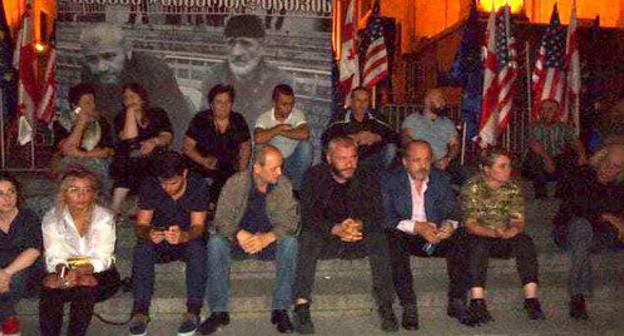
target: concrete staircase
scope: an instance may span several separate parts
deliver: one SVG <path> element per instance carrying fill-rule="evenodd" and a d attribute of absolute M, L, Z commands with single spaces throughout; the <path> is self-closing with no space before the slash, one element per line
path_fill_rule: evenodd
<path fill-rule="evenodd" d="M 528 232 L 534 239 L 538 250 L 540 271 L 540 298 L 549 320 L 541 322 L 529 321 L 522 310 L 522 290 L 513 260 L 492 260 L 489 267 L 487 292 L 488 304 L 496 321 L 484 327 L 474 329 L 462 326 L 445 315 L 447 279 L 444 259 L 412 258 L 412 266 L 421 317 L 421 334 L 450 335 L 556 335 L 568 334 L 599 335 L 624 335 L 624 253 L 606 253 L 594 256 L 595 292 L 589 303 L 591 321 L 586 323 L 572 322 L 567 316 L 567 272 L 569 263 L 566 257 L 553 243 L 550 234 L 550 223 L 559 203 L 555 200 L 535 200 L 527 199 Z M 378 322 L 374 309 L 368 264 L 366 260 L 332 260 L 319 262 L 314 292 L 313 317 L 317 325 L 318 334 L 374 335 L 379 333 Z M 268 321 L 274 272 L 273 263 L 249 260 L 234 263 L 231 270 L 231 311 L 234 322 L 218 335 L 266 335 L 275 333 Z M 175 335 L 178 321 L 185 309 L 185 268 L 183 262 L 158 266 L 155 292 L 151 310 L 152 323 L 150 329 L 153 335 Z M 131 223 L 125 222 L 118 229 L 117 266 L 123 277 L 130 275 L 132 250 L 135 240 Z M 96 306 L 96 311 L 107 318 L 120 321 L 128 318 L 132 303 L 131 294 L 120 292 L 110 300 Z M 19 310 L 35 327 L 37 310 L 36 299 L 26 299 L 21 302 Z M 95 321 L 92 327 L 94 335 L 107 335 L 116 331 L 125 333 L 124 327 L 114 327 Z"/>

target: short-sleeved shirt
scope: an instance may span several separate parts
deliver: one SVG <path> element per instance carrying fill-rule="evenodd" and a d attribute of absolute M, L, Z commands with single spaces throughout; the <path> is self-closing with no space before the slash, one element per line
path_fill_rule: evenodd
<path fill-rule="evenodd" d="M 20 209 L 17 215 L 12 221 L 7 234 L 0 229 L 0 267 L 5 267 L 10 263 L 20 254 L 24 251 L 30 248 L 42 250 L 42 243 L 41 222 L 34 212 L 27 209 Z"/>
<path fill-rule="evenodd" d="M 485 179 L 482 174 L 478 174 L 468 181 L 462 190 L 462 202 L 465 218 L 473 218 L 477 220 L 479 224 L 492 228 L 503 227 L 508 225 L 511 220 L 517 220 L 524 219 L 524 204 L 522 191 L 518 184 L 514 181 L 509 181 L 497 189 L 492 188 L 486 184 Z"/>
<path fill-rule="evenodd" d="M 452 139 L 457 137 L 457 131 L 452 121 L 444 116 L 439 116 L 432 120 L 426 116 L 419 113 L 413 113 L 404 120 L 401 127 L 403 129 L 408 129 L 410 137 L 415 140 L 422 140 L 426 141 L 432 146 L 434 161 L 437 161 L 443 158 L 447 155 L 448 145 Z"/>
<path fill-rule="evenodd" d="M 281 122 L 275 118 L 275 112 L 273 107 L 272 109 L 262 114 L 258 119 L 254 128 L 269 129 L 281 124 L 287 124 L 295 128 L 307 123 L 304 113 L 297 109 L 293 109 L 285 121 Z M 269 143 L 280 150 L 284 158 L 290 157 L 295 150 L 299 140 L 292 139 L 279 135 L 272 138 Z"/>
<path fill-rule="evenodd" d="M 187 136 L 196 142 L 196 149 L 202 156 L 213 155 L 218 159 L 217 170 L 221 171 L 232 172 L 237 170 L 240 145 L 250 140 L 250 134 L 248 126 L 241 114 L 235 112 L 231 112 L 229 118 L 229 125 L 224 133 L 220 133 L 215 124 L 212 110 L 205 110 L 198 113 L 191 122 L 186 133 Z"/>
<path fill-rule="evenodd" d="M 570 126 L 561 122 L 559 122 L 552 125 L 536 124 L 532 131 L 533 138 L 541 143 L 551 157 L 555 157 L 561 154 L 565 148 L 574 144 L 577 138 L 574 129 Z"/>
<path fill-rule="evenodd" d="M 266 194 L 259 191 L 255 184 L 256 183 L 251 183 L 251 189 L 249 193 L 247 205 L 245 212 L 239 224 L 239 229 L 242 229 L 252 233 L 262 232 L 262 233 L 271 231 L 273 227 L 266 211 L 266 197 L 270 190 L 270 185 Z"/>
<path fill-rule="evenodd" d="M 152 226 L 165 229 L 176 224 L 183 230 L 187 230 L 190 226 L 190 213 L 207 211 L 209 202 L 209 186 L 207 182 L 193 175 L 187 176 L 187 184 L 185 192 L 181 197 L 175 200 L 162 188 L 158 180 L 154 176 L 143 182 L 139 191 L 138 198 L 138 206 L 140 210 L 153 210 Z"/>
<path fill-rule="evenodd" d="M 150 139 L 151 138 L 156 137 L 162 132 L 168 132 L 174 135 L 172 125 L 166 111 L 160 108 L 150 108 L 147 112 L 148 122 L 146 127 L 138 127 L 138 136 L 131 141 L 138 142 Z M 114 125 L 114 130 L 117 137 L 122 130 L 123 130 L 126 118 L 126 111 L 124 110 L 115 116 Z"/>

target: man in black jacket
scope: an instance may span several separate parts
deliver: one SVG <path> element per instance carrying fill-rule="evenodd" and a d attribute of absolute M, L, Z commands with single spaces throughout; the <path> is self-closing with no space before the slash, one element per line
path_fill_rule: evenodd
<path fill-rule="evenodd" d="M 339 258 L 359 258 L 367 256 L 371 267 L 373 287 L 381 321 L 381 328 L 385 331 L 398 331 L 398 322 L 392 308 L 394 294 L 387 245 L 382 227 L 383 213 L 380 188 L 376 179 L 372 173 L 358 167 L 358 149 L 355 141 L 347 137 L 337 137 L 329 142 L 327 153 L 327 162 L 308 169 L 302 188 L 302 218 L 303 230 L 299 240 L 300 247 L 297 261 L 294 292 L 296 329 L 299 333 L 308 334 L 315 333 L 309 310 L 312 290 L 318 259 Z"/>

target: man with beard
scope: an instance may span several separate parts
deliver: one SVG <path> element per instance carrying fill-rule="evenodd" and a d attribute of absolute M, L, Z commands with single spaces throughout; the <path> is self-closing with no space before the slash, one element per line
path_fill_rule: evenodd
<path fill-rule="evenodd" d="M 382 186 L 383 203 L 386 219 L 384 223 L 386 228 L 393 272 L 394 284 L 400 303 L 403 308 L 402 325 L 405 329 L 418 329 L 419 325 L 417 307 L 417 301 L 413 286 L 413 280 L 410 265 L 410 254 L 422 257 L 445 257 L 447 262 L 447 270 L 450 281 L 448 292 L 448 303 L 447 312 L 449 316 L 455 317 L 463 324 L 474 325 L 475 321 L 465 304 L 467 287 L 465 255 L 463 239 L 466 235 L 462 228 L 457 228 L 457 224 L 461 217 L 454 192 L 447 174 L 432 166 L 432 148 L 427 142 L 420 140 L 412 140 L 407 145 L 402 161 L 403 167 L 393 172 L 388 173 Z"/>
<path fill-rule="evenodd" d="M 310 314 L 311 293 L 314 283 L 317 260 L 335 258 L 357 258 L 368 257 L 371 269 L 373 288 L 383 331 L 398 331 L 398 323 L 392 308 L 393 299 L 392 282 L 387 245 L 382 226 L 383 218 L 383 211 L 379 186 L 374 174 L 358 167 L 357 145 L 353 139 L 346 137 L 337 137 L 329 142 L 327 153 L 327 162 L 309 168 L 303 183 L 301 203 L 302 207 L 302 232 L 299 239 L 299 252 L 296 266 L 294 290 L 295 308 L 295 327 L 298 332 L 304 334 L 315 333 Z"/>
<path fill-rule="evenodd" d="M 202 92 L 206 92 L 215 85 L 220 83 L 232 85 L 239 98 L 235 102 L 233 110 L 242 114 L 249 125 L 255 125 L 257 118 L 272 107 L 271 90 L 279 84 L 286 84 L 293 87 L 293 77 L 275 66 L 268 63 L 262 56 L 265 33 L 261 19 L 254 15 L 239 15 L 229 19 L 224 30 L 224 36 L 227 43 L 228 56 L 225 63 L 216 65 L 208 69 L 202 84 Z M 207 106 L 206 101 L 202 105 Z"/>
<path fill-rule="evenodd" d="M 92 25 L 86 25 L 80 33 L 80 42 L 84 59 L 81 77 L 82 82 L 93 83 L 96 87 L 95 97 L 97 110 L 111 123 L 122 105 L 122 94 L 121 89 L 125 84 L 137 83 L 146 89 L 152 106 L 164 109 L 170 118 L 174 129 L 174 134 L 183 134 L 191 119 L 192 115 L 191 107 L 180 90 L 171 68 L 161 60 L 145 52 L 133 51 L 131 43 L 125 36 L 121 28 L 107 23 Z M 177 149 L 181 148 L 182 136 L 177 136 L 172 145 Z"/>

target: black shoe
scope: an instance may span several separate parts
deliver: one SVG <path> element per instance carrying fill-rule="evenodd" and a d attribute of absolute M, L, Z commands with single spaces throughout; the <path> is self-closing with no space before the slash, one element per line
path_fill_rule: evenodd
<path fill-rule="evenodd" d="M 295 331 L 300 334 L 314 334 L 314 325 L 311 319 L 310 310 L 309 311 L 310 305 L 308 302 L 304 304 L 299 304 L 295 306 L 294 313 L 295 327 Z"/>
<path fill-rule="evenodd" d="M 572 298 L 569 304 L 569 314 L 573 319 L 578 320 L 589 320 L 588 312 L 587 311 L 584 296 L 579 294 L 572 297 Z"/>
<path fill-rule="evenodd" d="M 271 323 L 276 325 L 277 331 L 280 333 L 292 333 L 294 329 L 289 317 L 287 310 L 273 310 L 271 316 Z"/>
<path fill-rule="evenodd" d="M 470 305 L 470 309 L 476 317 L 479 324 L 484 324 L 488 322 L 493 320 L 492 316 L 488 310 L 484 299 L 472 299 Z"/>
<path fill-rule="evenodd" d="M 480 325 L 479 316 L 465 304 L 464 300 L 458 299 L 450 299 L 447 308 L 447 314 L 449 317 L 456 318 L 461 324 L 472 327 Z"/>
<path fill-rule="evenodd" d="M 230 318 L 229 313 L 225 312 L 214 312 L 199 326 L 198 331 L 203 335 L 207 335 L 211 334 L 215 332 L 222 326 L 228 325 L 230 322 Z"/>
<path fill-rule="evenodd" d="M 392 305 L 387 305 L 386 304 L 378 306 L 378 313 L 381 320 L 381 329 L 386 332 L 395 332 L 399 330 L 398 321 L 395 315 L 393 310 Z"/>
<path fill-rule="evenodd" d="M 417 330 L 419 327 L 419 320 L 418 313 L 417 304 L 411 304 L 403 307 L 402 323 L 401 323 L 403 328 L 407 330 Z"/>
<path fill-rule="evenodd" d="M 524 304 L 524 308 L 528 316 L 531 320 L 544 320 L 545 316 L 541 308 L 540 301 L 536 298 L 528 298 L 530 299 L 525 299 Z"/>

